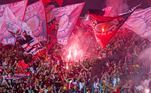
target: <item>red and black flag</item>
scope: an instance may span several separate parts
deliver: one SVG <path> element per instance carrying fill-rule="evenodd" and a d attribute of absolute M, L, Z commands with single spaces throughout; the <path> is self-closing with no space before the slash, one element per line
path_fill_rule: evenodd
<path fill-rule="evenodd" d="M 94 14 L 89 14 L 89 16 L 92 20 L 93 22 L 92 26 L 94 31 L 94 34 L 98 43 L 101 44 L 102 48 L 105 48 L 107 44 L 108 44 L 111 39 L 116 33 L 119 29 L 125 22 L 128 18 L 133 12 L 134 11 L 129 11 L 131 12 L 125 13 L 125 14 L 114 17 L 107 17 L 101 16 Z"/>

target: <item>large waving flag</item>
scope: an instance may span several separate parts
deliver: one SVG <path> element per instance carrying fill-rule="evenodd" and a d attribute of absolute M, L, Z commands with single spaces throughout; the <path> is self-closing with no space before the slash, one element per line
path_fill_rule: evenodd
<path fill-rule="evenodd" d="M 18 2 L 6 4 L 2 5 L 0 5 L 0 42 L 4 44 L 14 44 L 15 42 L 15 38 L 11 37 L 13 36 L 8 32 L 8 27 L 9 29 L 11 25 L 9 24 L 9 28 L 7 25 L 8 25 L 7 23 L 10 23 L 10 19 L 13 19 L 17 18 L 17 20 L 22 20 L 24 16 L 25 10 L 27 3 L 28 0 L 23 0 Z M 12 24 L 15 25 L 17 24 Z M 16 29 L 18 28 L 13 28 Z"/>
<path fill-rule="evenodd" d="M 21 1 L 13 3 L 6 4 L 2 5 L 0 5 L 0 18 L 2 16 L 4 11 L 6 7 L 10 7 L 9 8 L 13 13 L 16 17 L 17 19 L 22 20 L 24 17 L 25 11 L 27 4 L 28 0 L 21 0 Z"/>
<path fill-rule="evenodd" d="M 140 36 L 147 39 L 151 41 L 151 7 L 148 8 L 136 11 L 132 14 L 126 22 L 127 23 L 123 26 L 125 26 L 129 29 L 133 31 Z"/>
<path fill-rule="evenodd" d="M 15 33 L 16 34 L 20 34 L 25 31 L 29 34 L 32 35 L 32 33 L 30 29 L 25 22 L 23 22 L 16 18 L 12 11 L 8 8 L 10 7 L 6 7 L 4 11 L 3 15 L 0 20 L 0 42 L 5 45 L 6 44 L 15 44 L 16 40 L 16 38 L 14 38 Z"/>
<path fill-rule="evenodd" d="M 33 36 L 32 32 L 26 23 L 23 22 L 16 18 L 12 11 L 8 8 L 10 7 L 6 7 L 3 15 L 3 18 L 2 22 L 0 19 L 1 26 L 0 24 L 0 39 L 2 44 L 15 44 L 17 42 L 24 48 L 24 52 L 26 53 L 35 55 L 37 53 L 41 50 L 43 50 L 43 47 L 42 46 L 37 39 Z"/>
<path fill-rule="evenodd" d="M 25 14 L 24 20 L 28 25 L 32 31 L 33 35 L 39 40 L 37 41 L 45 41 L 46 39 L 46 21 L 45 12 L 43 4 L 41 0 L 40 0 L 36 2 L 28 6 L 27 6 Z"/>
<path fill-rule="evenodd" d="M 72 32 L 72 31 L 74 28 L 78 19 L 83 8 L 85 3 L 77 3 L 79 4 L 68 5 L 64 7 L 62 7 L 56 8 L 52 10 L 52 13 L 54 17 L 58 22 L 58 27 L 57 36 L 57 40 L 59 44 L 66 45 L 68 40 L 68 39 L 70 36 Z"/>
<path fill-rule="evenodd" d="M 0 42 L 5 45 L 6 44 L 15 44 L 16 39 L 14 38 L 10 32 L 16 33 L 19 29 L 20 30 L 19 24 L 17 23 L 15 15 L 13 13 L 9 8 L 10 7 L 6 7 L 4 10 L 3 15 L 4 16 L 0 17 Z"/>
<path fill-rule="evenodd" d="M 15 18 L 15 17 L 8 7 L 5 7 L 3 11 L 2 13 L 1 11 L 0 24 L 0 42 L 3 44 L 14 44 L 15 42 L 15 40 L 13 36 L 8 32 L 8 28 L 9 29 L 11 25 L 9 25 L 10 21 L 9 22 L 9 18 Z M 15 28 L 14 29 L 14 30 L 18 28 L 17 27 Z"/>
<path fill-rule="evenodd" d="M 102 48 L 106 47 L 106 46 L 109 42 L 111 39 L 116 33 L 119 29 L 124 23 L 127 19 L 132 13 L 133 11 L 127 13 L 126 14 L 115 17 L 108 17 L 100 16 L 93 14 L 88 15 L 90 16 L 90 17 L 93 21 L 92 28 L 93 26 L 95 36 L 97 41 L 102 47 Z"/>

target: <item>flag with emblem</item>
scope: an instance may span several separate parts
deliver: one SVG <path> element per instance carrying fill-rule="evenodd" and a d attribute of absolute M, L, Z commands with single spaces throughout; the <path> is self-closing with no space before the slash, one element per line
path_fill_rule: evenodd
<path fill-rule="evenodd" d="M 92 18 L 92 25 L 96 39 L 98 43 L 103 47 L 101 48 L 105 48 L 106 46 L 114 35 L 116 34 L 119 29 L 124 23 L 127 19 L 133 12 L 134 11 L 130 11 L 130 12 L 124 14 L 116 17 L 106 17 L 93 14 L 89 14 L 90 18 L 91 20 Z"/>
<path fill-rule="evenodd" d="M 69 5 L 62 7 L 56 8 L 51 11 L 54 17 L 58 22 L 57 38 L 57 41 L 59 44 L 66 45 L 70 36 L 72 32 L 72 30 L 73 30 L 80 15 L 85 3 L 79 3 L 77 4 Z"/>
<path fill-rule="evenodd" d="M 42 0 L 38 0 L 38 1 L 27 6 L 25 14 L 24 20 L 30 28 L 31 29 L 34 36 L 35 38 L 36 36 L 37 40 L 41 42 L 46 41 L 46 35 L 47 37 L 46 32 L 46 20 L 44 6 L 42 2 Z"/>
<path fill-rule="evenodd" d="M 22 20 L 23 20 L 25 12 L 25 11 L 27 4 L 28 0 L 21 0 L 17 2 L 11 3 L 0 5 L 0 15 L 2 15 L 6 7 L 8 7 L 13 13 L 17 19 Z"/>
<path fill-rule="evenodd" d="M 43 50 L 43 48 L 40 42 L 33 36 L 32 32 L 26 23 L 17 19 L 13 13 L 9 8 L 8 6 L 7 8 L 5 8 L 4 14 L 3 16 L 4 20 L 0 22 L 2 25 L 0 27 L 0 34 L 3 36 L 0 36 L 1 43 L 5 45 L 6 44 L 15 44 L 17 41 L 24 49 L 24 53 L 26 53 L 34 55 L 40 51 L 41 50 Z"/>
<path fill-rule="evenodd" d="M 150 42 L 151 40 L 151 7 L 144 9 L 135 11 L 129 18 L 125 23 L 125 25 L 124 26 L 129 29 L 133 31 L 140 36 L 149 40 Z"/>

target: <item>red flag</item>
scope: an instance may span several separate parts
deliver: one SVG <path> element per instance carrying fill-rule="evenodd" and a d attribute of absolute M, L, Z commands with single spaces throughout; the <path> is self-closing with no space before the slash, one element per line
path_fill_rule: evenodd
<path fill-rule="evenodd" d="M 55 2 L 56 3 L 60 6 L 62 6 L 63 2 L 63 0 L 42 0 L 43 3 L 47 5 L 48 4 L 51 2 Z"/>
<path fill-rule="evenodd" d="M 16 73 L 19 74 L 26 74 L 27 72 L 27 68 L 28 70 L 29 65 L 24 62 L 24 60 L 19 60 L 17 64 L 16 65 Z"/>
<path fill-rule="evenodd" d="M 27 69 L 28 68 L 28 64 L 25 63 L 24 60 L 20 60 L 17 64 L 18 67 L 22 69 Z"/>
<path fill-rule="evenodd" d="M 63 0 L 56 0 L 56 2 L 60 5 L 58 6 L 62 6 L 63 2 Z"/>
<path fill-rule="evenodd" d="M 95 36 L 98 43 L 101 44 L 101 45 L 104 49 L 106 46 L 114 35 L 115 35 L 119 28 L 123 25 L 126 20 L 130 15 L 132 12 L 129 12 L 125 14 L 120 16 L 114 17 L 107 17 L 99 16 L 94 14 L 90 14 L 90 18 L 94 21 L 92 26 L 93 26 Z"/>

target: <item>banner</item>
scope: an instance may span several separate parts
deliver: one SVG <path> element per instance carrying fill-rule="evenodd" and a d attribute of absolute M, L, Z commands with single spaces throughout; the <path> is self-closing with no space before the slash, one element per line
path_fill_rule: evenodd
<path fill-rule="evenodd" d="M 47 37 L 46 32 L 46 21 L 44 7 L 42 1 L 40 1 L 42 0 L 38 1 L 28 6 L 26 9 L 24 21 L 25 21 L 32 31 L 33 35 L 37 38 L 38 41 L 46 41 L 46 35 Z"/>
<path fill-rule="evenodd" d="M 0 17 L 0 42 L 5 45 L 8 44 L 15 44 L 16 39 L 14 38 L 10 32 L 16 33 L 20 28 L 18 24 L 15 19 L 16 19 L 15 16 L 11 10 L 7 7 L 4 9 L 3 15 L 4 16 Z"/>
<path fill-rule="evenodd" d="M 134 11 L 130 11 L 132 12 L 129 12 L 123 15 L 115 17 L 107 17 L 99 16 L 94 14 L 90 14 L 90 18 L 94 21 L 92 25 L 93 29 L 94 29 L 94 33 L 97 41 L 102 47 L 103 48 L 105 48 L 107 44 L 108 44 L 111 39 L 116 33 L 119 29 L 124 23 L 127 19 L 132 13 Z"/>
<path fill-rule="evenodd" d="M 6 7 L 8 7 L 13 13 L 16 17 L 17 19 L 22 20 L 24 17 L 25 11 L 27 4 L 28 0 L 23 0 L 18 2 L 6 4 L 2 5 L 0 5 L 0 17 L 4 16 L 3 15 L 3 13 Z"/>
<path fill-rule="evenodd" d="M 148 8 L 136 11 L 132 14 L 126 22 L 124 26 L 133 31 L 140 36 L 147 39 L 151 41 L 151 7 Z"/>
<path fill-rule="evenodd" d="M 39 41 L 33 36 L 32 32 L 26 23 L 23 22 L 18 20 L 9 8 L 7 7 L 4 12 L 3 16 L 3 20 L 0 20 L 1 25 L 0 26 L 0 35 L 1 35 L 0 37 L 1 43 L 5 45 L 8 44 L 15 44 L 17 41 L 24 49 L 24 53 L 26 53 L 34 55 L 39 52 L 39 51 L 43 49 L 43 48 Z"/>
<path fill-rule="evenodd" d="M 69 37 L 70 37 L 71 34 L 73 29 L 74 29 L 75 26 L 78 19 L 83 8 L 85 3 L 80 3 L 78 4 L 68 5 L 64 7 L 61 7 L 53 9 L 52 12 L 53 15 L 55 20 L 58 21 L 58 26 L 57 37 L 57 41 L 59 44 L 66 45 Z"/>

